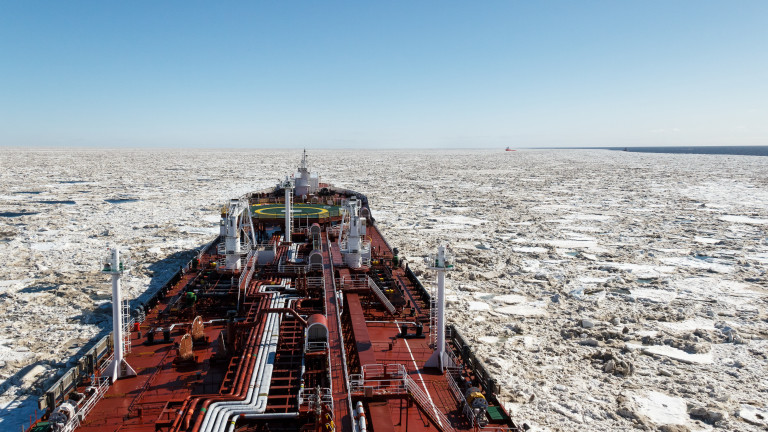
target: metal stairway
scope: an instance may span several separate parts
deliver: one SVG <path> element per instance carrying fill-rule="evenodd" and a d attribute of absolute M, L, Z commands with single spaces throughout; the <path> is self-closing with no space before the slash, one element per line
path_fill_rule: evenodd
<path fill-rule="evenodd" d="M 389 312 L 390 314 L 395 315 L 396 311 L 395 307 L 392 304 L 381 290 L 374 280 L 369 276 L 367 278 L 369 287 L 374 293 L 379 300 L 385 307 Z"/>

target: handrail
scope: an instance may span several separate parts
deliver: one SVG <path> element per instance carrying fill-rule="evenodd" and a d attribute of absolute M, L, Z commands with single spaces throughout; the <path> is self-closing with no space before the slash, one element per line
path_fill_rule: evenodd
<path fill-rule="evenodd" d="M 475 416 L 471 408 L 467 402 L 465 397 L 459 389 L 457 384 L 451 373 L 447 373 L 447 375 L 449 386 L 454 396 L 457 400 L 462 406 L 465 417 L 469 420 L 471 424 L 475 425 Z"/>
<path fill-rule="evenodd" d="M 316 352 L 327 351 L 329 346 L 327 342 L 307 342 L 305 349 L 305 352 L 309 353 L 312 352 Z"/>
<path fill-rule="evenodd" d="M 369 364 L 361 366 L 361 373 L 351 375 L 350 393 L 354 395 L 364 395 L 366 389 L 371 389 L 373 395 L 382 395 L 407 394 L 407 386 L 405 380 L 407 373 L 405 367 L 401 364 L 387 364 Z"/>
<path fill-rule="evenodd" d="M 307 265 L 295 265 L 279 263 L 278 266 L 278 273 L 287 273 L 304 274 L 308 272 L 309 266 Z"/>
<path fill-rule="evenodd" d="M 250 272 L 246 271 L 241 271 L 241 273 L 238 282 L 238 286 L 241 290 L 242 288 L 242 283 L 244 279 L 244 278 L 249 277 L 252 275 L 252 268 Z M 243 270 L 248 270 L 248 265 L 255 252 L 254 250 L 250 250 L 247 255 L 246 258 L 246 268 Z"/>
<path fill-rule="evenodd" d="M 424 411 L 435 423 L 440 430 L 444 432 L 457 432 L 452 426 L 450 421 L 445 414 L 441 412 L 427 396 L 419 385 L 407 374 L 405 379 L 407 388 L 409 392 Z"/>
<path fill-rule="evenodd" d="M 246 265 L 245 271 L 241 271 L 238 283 L 238 311 L 240 307 L 241 295 L 241 291 L 243 300 L 248 289 L 247 288 L 251 282 L 255 267 L 254 263 L 251 262 L 256 253 L 256 251 L 252 249 L 248 254 L 246 258 Z"/>
<path fill-rule="evenodd" d="M 317 389 L 313 388 L 301 388 L 297 397 L 300 409 L 305 405 L 310 410 L 314 410 L 318 402 L 332 407 L 333 405 L 333 397 L 331 388 L 320 388 L 320 398 L 319 402 L 316 398 L 311 397 L 317 394 Z"/>
<path fill-rule="evenodd" d="M 98 368 L 100 374 L 103 374 L 111 363 L 114 358 L 114 351 L 112 351 L 109 356 L 104 359 L 104 360 Z"/>
<path fill-rule="evenodd" d="M 78 411 L 76 415 L 68 421 L 66 425 L 61 430 L 61 432 L 71 432 L 80 426 L 80 422 L 85 419 L 91 410 L 107 391 L 110 382 L 108 377 L 94 377 L 94 386 L 96 390 L 94 394 L 90 396 Z"/>
<path fill-rule="evenodd" d="M 356 277 L 356 275 L 352 275 L 348 278 L 344 277 L 339 280 L 341 290 L 348 289 L 361 289 L 368 288 L 368 284 L 367 275 L 360 275 Z"/>
<path fill-rule="evenodd" d="M 456 432 L 447 416 L 437 408 L 421 386 L 412 379 L 402 364 L 368 364 L 362 366 L 360 374 L 355 374 L 350 376 L 351 383 L 350 394 L 359 395 L 364 395 L 366 389 L 371 389 L 373 395 L 379 395 L 406 394 L 410 395 L 437 426 L 442 432 Z M 458 388 L 452 390 L 457 393 Z"/>

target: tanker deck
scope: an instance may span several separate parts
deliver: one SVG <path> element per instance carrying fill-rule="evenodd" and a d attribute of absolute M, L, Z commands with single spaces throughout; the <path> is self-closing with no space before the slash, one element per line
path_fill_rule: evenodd
<path fill-rule="evenodd" d="M 347 432 L 490 431 L 523 431 L 509 417 L 494 395 L 500 390 L 458 332 L 445 325 L 441 275 L 453 268 L 453 261 L 445 247 L 428 259 L 428 267 L 438 273 L 439 286 L 432 295 L 423 287 L 397 249 L 390 246 L 378 230 L 364 195 L 322 184 L 307 171 L 306 153 L 298 172 L 274 188 L 229 201 L 222 209 L 220 235 L 147 302 L 135 308 L 130 320 L 124 319 L 121 352 L 94 349 L 69 385 L 60 384 L 40 399 L 47 414 L 29 430 L 41 431 L 343 431 Z M 113 274 L 124 265 L 116 259 L 104 269 Z"/>

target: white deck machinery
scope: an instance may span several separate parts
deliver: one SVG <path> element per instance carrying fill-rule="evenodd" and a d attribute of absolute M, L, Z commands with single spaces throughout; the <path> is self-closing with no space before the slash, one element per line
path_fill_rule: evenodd
<path fill-rule="evenodd" d="M 445 341 L 446 337 L 445 332 L 445 272 L 454 270 L 454 259 L 444 245 L 440 245 L 436 254 L 432 254 L 425 258 L 427 268 L 437 272 L 437 299 L 436 303 L 433 307 L 436 318 L 436 325 L 437 335 L 435 345 L 435 350 L 425 364 L 425 367 L 431 367 L 438 368 L 443 371 L 450 360 L 445 351 L 446 346 Z M 433 325 L 431 332 L 436 331 Z"/>
<path fill-rule="evenodd" d="M 360 216 L 361 204 L 357 197 L 352 196 L 345 203 L 342 209 L 341 235 L 339 237 L 339 244 L 341 252 L 345 259 L 345 262 L 349 268 L 358 268 L 362 266 L 370 265 L 371 249 L 370 241 L 366 239 L 367 218 Z"/>
<path fill-rule="evenodd" d="M 297 172 L 295 174 L 295 196 L 302 197 L 302 200 L 306 201 L 306 196 L 316 193 L 319 188 L 319 178 L 317 174 L 310 173 L 307 158 L 306 150 L 304 150 L 302 160 Z"/>
<path fill-rule="evenodd" d="M 110 254 L 104 261 L 102 271 L 103 273 L 112 275 L 112 299 L 113 321 L 113 359 L 107 368 L 105 374 L 110 377 L 111 382 L 115 382 L 118 378 L 136 376 L 135 370 L 125 361 L 124 356 L 126 345 L 126 341 L 124 335 L 124 330 L 127 330 L 127 321 L 130 317 L 129 311 L 125 310 L 121 298 L 121 276 L 126 268 L 125 261 L 121 256 L 119 248 L 115 247 L 110 250 Z"/>
<path fill-rule="evenodd" d="M 256 244 L 255 233 L 253 228 L 250 207 L 246 198 L 230 200 L 229 205 L 225 205 L 221 210 L 220 234 L 224 241 L 220 243 L 218 253 L 226 256 L 225 257 L 222 267 L 228 270 L 239 270 L 242 266 L 242 257 L 247 254 L 251 247 Z M 246 235 L 241 236 L 246 226 L 250 227 L 251 239 Z"/>

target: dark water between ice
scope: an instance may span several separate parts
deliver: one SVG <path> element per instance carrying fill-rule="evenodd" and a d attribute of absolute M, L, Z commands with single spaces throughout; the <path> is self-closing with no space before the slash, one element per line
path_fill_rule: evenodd
<path fill-rule="evenodd" d="M 116 204 L 129 203 L 141 201 L 139 199 L 131 198 L 117 198 L 115 199 L 105 199 L 105 201 L 111 204 Z"/>
<path fill-rule="evenodd" d="M 0 212 L 0 217 L 4 217 L 11 218 L 24 216 L 31 215 L 35 215 L 40 213 L 38 212 L 23 211 L 19 212 L 7 211 L 2 211 L 4 212 Z"/>
<path fill-rule="evenodd" d="M 677 147 L 632 147 L 620 148 L 612 147 L 607 149 L 614 150 L 622 150 L 630 152 L 661 153 L 694 154 L 740 155 L 763 156 L 768 156 L 768 146 L 681 146 Z"/>
<path fill-rule="evenodd" d="M 77 202 L 71 200 L 38 200 L 32 202 L 43 204 L 56 204 L 75 205 L 76 203 Z"/>

